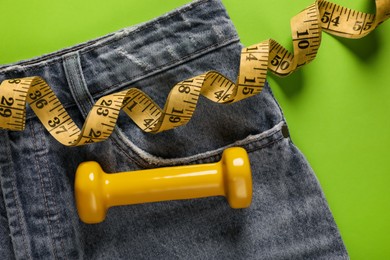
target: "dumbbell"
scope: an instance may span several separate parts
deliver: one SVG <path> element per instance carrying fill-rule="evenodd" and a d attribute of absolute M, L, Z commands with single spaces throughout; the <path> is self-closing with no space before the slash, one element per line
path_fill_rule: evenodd
<path fill-rule="evenodd" d="M 173 200 L 192 199 L 213 196 L 225 196 L 231 208 L 246 208 L 250 206 L 252 197 L 252 179 L 249 159 L 247 153 L 243 148 L 234 147 L 224 150 L 221 160 L 215 163 L 160 168 L 108 174 L 104 172 L 98 163 L 92 161 L 81 163 L 77 169 L 75 180 L 75 194 L 76 204 L 79 216 L 82 221 L 89 224 L 102 222 L 105 218 L 108 208 L 114 206 Z"/>

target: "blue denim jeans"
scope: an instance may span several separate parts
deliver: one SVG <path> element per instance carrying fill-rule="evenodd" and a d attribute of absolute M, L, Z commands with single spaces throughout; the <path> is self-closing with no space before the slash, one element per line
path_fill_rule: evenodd
<path fill-rule="evenodd" d="M 318 181 L 305 158 L 291 141 L 283 114 L 267 83 L 264 90 L 257 96 L 229 105 L 216 104 L 201 97 L 193 118 L 186 126 L 153 135 L 142 132 L 123 112 L 111 137 L 105 142 L 79 147 L 66 147 L 57 142 L 45 129 L 28 106 L 26 128 L 23 132 L 0 131 L 0 259 L 278 259 L 348 259 L 347 253 Z M 171 88 L 175 83 L 210 70 L 217 70 L 233 80 L 237 78 L 241 45 L 233 25 L 219 0 L 202 0 L 191 3 L 149 22 L 118 31 L 98 39 L 34 59 L 0 67 L 0 80 L 38 75 L 47 81 L 77 124 L 81 126 L 94 101 L 104 95 L 132 87 L 138 87 L 148 94 L 162 107 Z M 231 146 L 243 146 L 249 153 L 253 176 L 253 201 L 250 209 L 231 209 L 223 197 L 161 202 L 110 208 L 105 221 L 99 224 L 87 225 L 79 220 L 74 200 L 74 177 L 76 168 L 81 162 L 89 160 L 98 161 L 106 172 L 117 172 L 175 165 L 202 163 L 218 161 L 223 150 Z"/>

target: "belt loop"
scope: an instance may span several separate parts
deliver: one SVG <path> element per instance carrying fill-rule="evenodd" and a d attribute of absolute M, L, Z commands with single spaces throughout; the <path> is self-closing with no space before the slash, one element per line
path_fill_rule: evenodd
<path fill-rule="evenodd" d="M 80 61 L 79 54 L 78 52 L 73 52 L 67 54 L 63 56 L 63 65 L 71 93 L 76 103 L 84 118 L 86 118 L 94 103 L 93 98 L 89 92 L 83 74 Z"/>

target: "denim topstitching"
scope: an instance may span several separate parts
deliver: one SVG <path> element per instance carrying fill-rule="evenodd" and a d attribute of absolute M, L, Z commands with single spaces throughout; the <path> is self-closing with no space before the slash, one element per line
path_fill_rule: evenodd
<path fill-rule="evenodd" d="M 129 139 L 126 136 L 119 128 L 115 128 L 113 133 L 109 140 L 121 151 L 121 153 L 131 160 L 145 168 L 153 168 L 157 166 L 179 165 L 197 163 L 204 163 L 206 158 L 208 162 L 210 158 L 220 158 L 220 155 L 223 150 L 229 147 L 236 146 L 240 146 L 244 148 L 249 152 L 254 152 L 257 150 L 263 149 L 271 145 L 284 139 L 281 129 L 285 122 L 281 121 L 272 128 L 268 130 L 253 136 L 249 136 L 242 140 L 238 140 L 226 146 L 217 148 L 209 151 L 187 157 L 177 158 L 172 158 L 168 159 L 157 157 L 143 150 L 136 145 Z M 130 147 L 132 152 L 128 151 Z M 138 158 L 134 158 L 135 155 Z"/>
<path fill-rule="evenodd" d="M 57 247 L 55 246 L 53 234 L 53 224 L 49 219 L 50 214 L 46 191 L 41 168 L 39 161 L 37 157 L 37 153 L 34 154 L 36 173 L 38 174 L 42 191 L 41 196 L 42 194 L 44 202 L 45 208 L 46 216 L 44 216 L 45 220 L 46 220 L 49 231 L 51 244 L 51 249 L 54 255 L 58 260 L 58 256 Z M 34 140 L 33 145 L 35 150 L 37 150 L 37 144 L 38 140 L 34 129 L 34 124 L 30 122 L 30 129 L 31 135 Z M 44 136 L 41 131 L 39 131 L 41 136 L 38 138 L 40 139 L 43 145 Z M 51 177 L 49 176 L 45 176 L 50 179 Z M 45 158 L 45 162 L 46 160 L 46 156 L 42 156 Z M 57 208 L 57 205 L 54 206 Z M 42 148 L 45 149 L 45 147 Z"/>
<path fill-rule="evenodd" d="M 12 204 L 16 204 L 10 206 L 9 203 L 5 203 L 10 230 L 10 235 L 15 232 L 20 232 L 21 238 L 22 236 L 24 250 L 23 255 L 26 254 L 29 259 L 33 259 L 31 253 L 31 248 L 27 242 L 27 225 L 22 213 L 20 209 L 22 208 L 20 198 L 17 189 L 15 181 L 15 177 L 16 175 L 13 166 L 12 159 L 12 155 L 9 136 L 7 132 L 3 132 L 5 137 L 5 147 L 8 160 L 8 172 L 11 177 L 11 181 L 10 179 L 12 190 Z M 3 186 L 4 184 L 2 183 L 2 189 L 4 200 L 10 200 L 4 193 L 6 189 Z M 17 249 L 14 244 L 14 240 L 12 238 L 12 243 L 15 256 L 17 255 Z M 10 217 L 11 211 L 10 213 L 10 208 L 16 212 L 16 216 L 14 215 L 12 219 Z M 18 221 L 15 220 L 15 216 L 18 220 Z M 0 179 L 3 182 L 3 178 Z"/>
<path fill-rule="evenodd" d="M 106 95 L 112 92 L 118 91 L 123 88 L 127 87 L 135 82 L 154 75 L 158 74 L 189 61 L 193 60 L 209 53 L 220 48 L 224 48 L 236 43 L 240 43 L 238 38 L 232 38 L 225 41 L 219 42 L 215 44 L 209 45 L 206 47 L 180 57 L 180 59 L 172 60 L 160 66 L 154 66 L 154 68 L 148 71 L 143 72 L 132 76 L 124 81 L 118 83 L 110 86 L 107 88 L 98 92 L 91 92 L 91 94 L 94 98 L 98 98 L 102 95 Z"/>

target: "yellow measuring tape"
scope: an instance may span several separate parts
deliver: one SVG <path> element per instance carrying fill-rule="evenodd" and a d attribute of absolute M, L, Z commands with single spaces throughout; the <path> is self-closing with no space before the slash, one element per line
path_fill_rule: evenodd
<path fill-rule="evenodd" d="M 139 89 L 133 88 L 102 97 L 94 105 L 87 117 L 82 129 L 75 124 L 49 86 L 41 77 L 32 77 L 4 80 L 0 86 L 0 128 L 11 130 L 23 130 L 25 126 L 26 108 L 27 101 L 40 120 L 53 137 L 61 143 L 68 146 L 74 146 L 103 141 L 110 136 L 115 126 L 121 109 L 144 131 L 155 133 L 174 128 L 185 124 L 190 120 L 195 109 L 200 95 L 218 103 L 232 103 L 260 93 L 265 83 L 268 69 L 280 76 L 287 76 L 298 68 L 310 62 L 315 58 L 321 42 L 321 31 L 323 30 L 331 34 L 348 38 L 361 38 L 374 30 L 377 26 L 390 17 L 390 0 L 376 0 L 376 14 L 369 14 L 352 10 L 326 1 L 318 0 L 291 19 L 291 28 L 294 53 L 291 53 L 274 40 L 270 39 L 243 49 L 241 53 L 240 69 L 237 83 L 233 82 L 218 72 L 211 71 L 177 83 L 170 92 L 164 108 L 160 108 L 154 101 Z"/>

